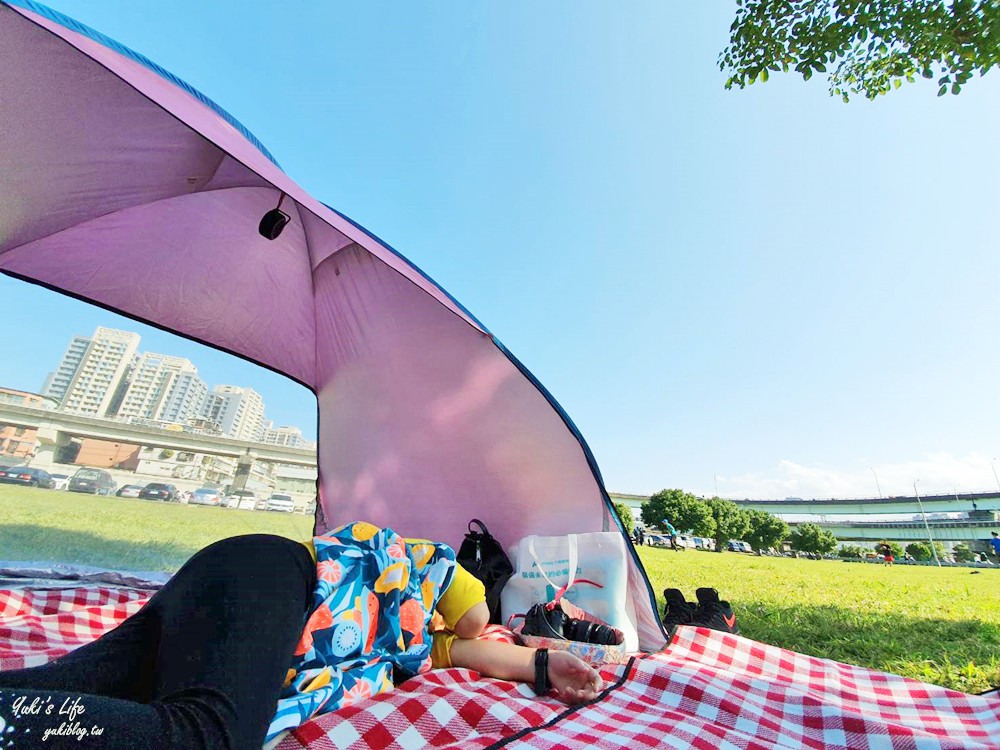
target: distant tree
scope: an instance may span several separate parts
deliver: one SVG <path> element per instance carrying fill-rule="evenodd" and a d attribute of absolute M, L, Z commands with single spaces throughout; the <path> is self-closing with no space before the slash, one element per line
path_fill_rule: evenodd
<path fill-rule="evenodd" d="M 888 540 L 882 540 L 876 543 L 875 547 L 876 553 L 884 555 L 891 554 L 896 558 L 902 557 L 904 551 L 902 545 L 894 541 Z"/>
<path fill-rule="evenodd" d="M 732 502 L 718 497 L 714 497 L 704 501 L 710 510 L 715 526 L 714 536 L 717 552 L 725 551 L 728 540 L 742 540 L 749 530 L 749 522 L 747 513 Z"/>
<path fill-rule="evenodd" d="M 714 531 L 714 524 L 711 513 L 704 501 L 700 500 L 691 494 L 679 489 L 671 489 L 658 492 L 643 504 L 641 514 L 644 525 L 662 527 L 664 519 L 670 522 L 678 531 L 691 532 L 699 536 L 710 536 Z"/>
<path fill-rule="evenodd" d="M 957 562 L 972 562 L 975 558 L 974 552 L 966 543 L 959 543 L 954 545 L 952 550 L 952 554 Z"/>
<path fill-rule="evenodd" d="M 719 67 L 729 75 L 725 86 L 742 88 L 757 81 L 766 82 L 771 72 L 787 72 L 792 68 L 807 81 L 814 72 L 826 73 L 829 65 L 829 92 L 847 102 L 853 93 L 872 99 L 900 87 L 903 81 L 913 82 L 917 76 L 937 79 L 939 97 L 949 91 L 955 95 L 975 73 L 983 75 L 1000 62 L 1000 2 L 990 0 L 737 0 L 736 18 L 730 28 L 730 42 L 719 58 Z"/>
<path fill-rule="evenodd" d="M 842 558 L 862 558 L 865 556 L 866 552 L 865 548 L 857 545 L 842 545 L 837 552 L 838 556 Z"/>
<path fill-rule="evenodd" d="M 929 560 L 933 557 L 929 542 L 914 542 L 907 545 L 904 551 L 918 561 L 924 561 Z"/>
<path fill-rule="evenodd" d="M 772 547 L 776 547 L 789 537 L 789 526 L 785 521 L 769 513 L 758 510 L 745 511 L 748 523 L 748 530 L 743 537 L 756 551 L 760 552 Z"/>
<path fill-rule="evenodd" d="M 834 535 L 830 532 L 813 523 L 802 523 L 791 530 L 791 542 L 793 549 L 807 553 L 826 554 L 836 548 L 837 541 Z"/>
<path fill-rule="evenodd" d="M 630 536 L 635 528 L 635 521 L 631 508 L 624 503 L 618 502 L 620 503 L 614 503 L 614 508 L 626 531 Z"/>
<path fill-rule="evenodd" d="M 928 561 L 933 559 L 933 554 L 929 541 L 920 541 L 911 543 L 906 546 L 905 551 L 918 561 Z M 945 556 L 945 549 L 943 544 L 939 542 L 934 542 L 935 548 L 939 559 Z"/>

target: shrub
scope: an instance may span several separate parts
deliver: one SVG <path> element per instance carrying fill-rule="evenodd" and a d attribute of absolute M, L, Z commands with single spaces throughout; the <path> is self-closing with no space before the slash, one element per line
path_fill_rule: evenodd
<path fill-rule="evenodd" d="M 621 521 L 627 533 L 631 536 L 635 525 L 634 516 L 629 506 L 623 503 L 615 503 L 614 506 L 616 513 Z"/>
<path fill-rule="evenodd" d="M 974 553 L 968 545 L 964 543 L 959 543 L 954 545 L 952 553 L 956 562 L 970 562 L 974 560 Z"/>
<path fill-rule="evenodd" d="M 867 551 L 865 548 L 857 545 L 844 545 L 838 549 L 838 557 L 851 559 L 856 558 L 864 558 Z"/>
<path fill-rule="evenodd" d="M 906 552 L 911 555 L 918 561 L 927 561 L 933 559 L 933 554 L 929 542 L 925 541 L 921 541 L 911 543 L 906 546 Z M 945 555 L 944 545 L 939 542 L 935 542 L 934 545 L 939 559 Z"/>

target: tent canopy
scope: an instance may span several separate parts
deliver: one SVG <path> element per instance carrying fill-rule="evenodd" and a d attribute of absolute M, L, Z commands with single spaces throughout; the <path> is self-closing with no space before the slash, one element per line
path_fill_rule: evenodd
<path fill-rule="evenodd" d="M 505 545 L 529 534 L 564 534 L 621 528 L 586 442 L 555 400 L 483 325 L 432 280 L 386 244 L 301 190 L 247 130 L 211 101 L 152 62 L 77 22 L 29 0 L 0 3 L 0 216 L 0 271 L 80 298 L 257 362 L 308 386 L 318 397 L 320 494 L 318 531 L 358 518 L 457 545 L 471 517 L 482 517 Z M 664 642 L 653 595 L 637 557 L 632 555 L 629 587 L 643 648 L 656 649 Z M 276 241 L 258 234 L 258 222 L 280 202 L 292 219 Z"/>

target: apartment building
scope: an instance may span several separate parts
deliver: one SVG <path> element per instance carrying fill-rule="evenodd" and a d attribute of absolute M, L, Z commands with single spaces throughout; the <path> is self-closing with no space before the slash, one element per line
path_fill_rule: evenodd
<path fill-rule="evenodd" d="M 316 449 L 316 442 L 305 438 L 300 428 L 293 426 L 284 426 L 273 428 L 273 422 L 269 422 L 263 433 L 261 442 L 268 444 L 273 445 L 305 449 Z"/>
<path fill-rule="evenodd" d="M 227 385 L 218 385 L 207 395 L 202 412 L 204 418 L 218 424 L 224 435 L 238 439 L 250 441 L 260 441 L 264 431 L 264 403 L 262 397 L 251 388 Z"/>
<path fill-rule="evenodd" d="M 91 338 L 77 336 L 73 338 L 56 371 L 47 379 L 42 395 L 58 400 L 60 410 L 87 416 L 102 417 L 114 413 L 114 405 L 125 383 L 125 376 L 134 363 L 140 339 L 138 334 L 98 326 Z"/>
<path fill-rule="evenodd" d="M 184 421 L 176 419 L 179 414 L 198 415 L 207 388 L 197 375 L 197 369 L 191 361 L 185 358 L 150 352 L 146 352 L 138 356 L 127 378 L 127 384 L 116 415 L 120 419 L 127 420 Z"/>

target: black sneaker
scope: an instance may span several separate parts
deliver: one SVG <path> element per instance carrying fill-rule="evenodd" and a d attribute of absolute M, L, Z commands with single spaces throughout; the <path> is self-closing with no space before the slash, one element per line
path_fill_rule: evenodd
<path fill-rule="evenodd" d="M 692 624 L 733 634 L 740 635 L 740 630 L 736 623 L 735 615 L 728 601 L 721 601 L 717 591 L 712 588 L 698 588 L 695 593 L 699 603 Z"/>
<path fill-rule="evenodd" d="M 663 621 L 664 626 L 668 628 L 678 625 L 685 625 L 694 624 L 697 607 L 692 603 L 687 602 L 681 591 L 675 588 L 669 588 L 664 590 L 665 605 Z"/>

